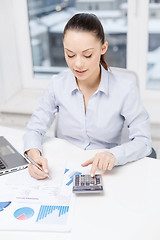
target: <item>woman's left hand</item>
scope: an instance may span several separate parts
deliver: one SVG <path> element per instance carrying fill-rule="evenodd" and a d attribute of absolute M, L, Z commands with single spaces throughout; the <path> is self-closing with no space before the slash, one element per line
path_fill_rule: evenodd
<path fill-rule="evenodd" d="M 82 164 L 83 167 L 85 167 L 91 164 L 92 164 L 92 166 L 90 174 L 93 177 L 94 176 L 97 168 L 101 170 L 112 170 L 113 166 L 114 167 L 116 159 L 115 158 L 113 154 L 109 152 L 105 151 L 106 152 L 97 153 L 94 157 L 87 161 Z"/>

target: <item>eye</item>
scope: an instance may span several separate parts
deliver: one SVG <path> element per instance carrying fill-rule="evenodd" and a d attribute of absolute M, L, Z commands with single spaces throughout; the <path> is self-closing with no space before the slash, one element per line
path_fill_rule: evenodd
<path fill-rule="evenodd" d="M 69 58 L 73 58 L 75 55 L 67 55 Z"/>
<path fill-rule="evenodd" d="M 91 54 L 87 56 L 84 57 L 87 58 L 91 58 L 92 54 Z"/>

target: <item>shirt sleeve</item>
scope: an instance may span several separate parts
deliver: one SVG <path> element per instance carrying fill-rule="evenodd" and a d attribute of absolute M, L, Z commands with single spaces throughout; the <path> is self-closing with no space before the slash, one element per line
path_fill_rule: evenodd
<path fill-rule="evenodd" d="M 50 82 L 49 86 L 45 91 L 43 95 L 39 101 L 38 105 L 36 109 L 32 115 L 30 120 L 27 126 L 26 131 L 23 137 L 24 145 L 24 152 L 30 149 L 35 148 L 42 152 L 42 143 L 43 137 L 45 134 L 47 130 L 51 125 L 53 121 L 55 113 L 57 112 L 57 107 L 55 101 L 53 85 L 53 78 Z"/>
<path fill-rule="evenodd" d="M 116 159 L 116 164 L 114 165 L 123 165 L 129 162 L 135 161 L 148 155 L 151 153 L 151 144 L 150 127 L 150 123 L 149 116 L 142 103 L 141 100 L 138 88 L 136 84 L 136 82 L 132 82 L 132 83 L 125 99 L 122 107 L 121 114 L 124 118 L 127 124 L 129 132 L 129 137 L 130 141 L 119 146 L 114 147 L 109 150 L 115 157 Z"/>

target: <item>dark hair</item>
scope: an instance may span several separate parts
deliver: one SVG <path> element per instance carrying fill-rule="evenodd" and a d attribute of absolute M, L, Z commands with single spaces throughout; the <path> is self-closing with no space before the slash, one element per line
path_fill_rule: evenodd
<path fill-rule="evenodd" d="M 65 35 L 68 29 L 69 30 L 74 30 L 90 32 L 94 33 L 99 40 L 100 40 L 102 44 L 105 42 L 105 37 L 103 27 L 100 21 L 96 15 L 87 13 L 78 13 L 80 14 L 75 14 L 67 23 L 65 26 L 63 34 L 63 40 Z M 101 55 L 100 63 L 101 63 L 103 67 L 107 70 L 109 69 L 109 67 L 105 60 L 105 54 Z"/>

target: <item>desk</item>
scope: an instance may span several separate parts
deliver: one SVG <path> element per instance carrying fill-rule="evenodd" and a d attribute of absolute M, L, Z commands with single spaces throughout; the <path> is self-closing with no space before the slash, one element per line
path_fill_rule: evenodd
<path fill-rule="evenodd" d="M 55 239 L 56 240 L 63 239 L 67 240 L 88 239 L 129 240 L 160 240 L 160 161 L 156 159 L 145 158 L 135 162 L 127 164 L 124 166 L 116 167 L 110 172 L 103 173 L 104 193 L 103 195 L 91 194 L 93 195 L 80 195 L 76 197 L 76 204 L 74 217 L 72 231 L 68 233 L 46 232 L 34 232 L 0 231 L 1 240 L 18 239 L 26 240 L 30 239 L 47 240 Z M 59 140 L 58 147 L 54 148 L 55 139 L 53 139 L 44 143 L 44 153 L 50 161 L 54 158 L 55 161 L 63 157 L 72 161 L 76 161 L 83 162 L 93 155 L 94 151 L 85 151 L 74 146 L 63 140 Z M 22 154 L 23 150 L 22 136 L 24 131 L 4 127 L 0 127 L 0 132 L 2 136 L 3 134 Z M 63 146 L 63 150 L 59 151 Z"/>

